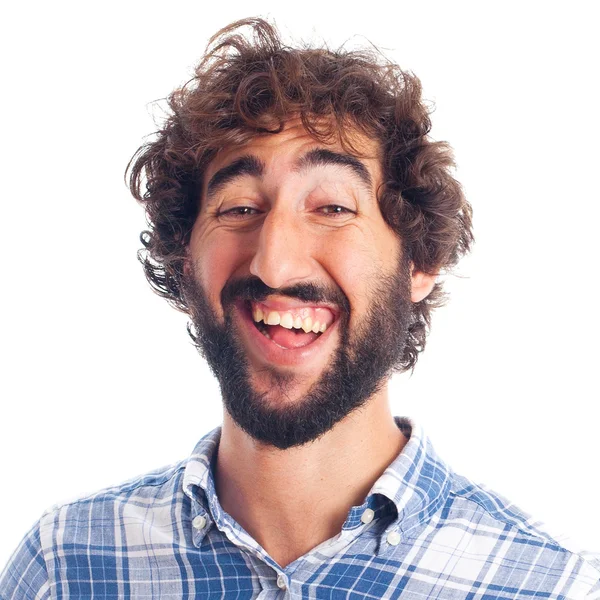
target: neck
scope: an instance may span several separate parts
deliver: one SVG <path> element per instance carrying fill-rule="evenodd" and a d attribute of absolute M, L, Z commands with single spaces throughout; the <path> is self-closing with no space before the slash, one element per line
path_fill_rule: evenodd
<path fill-rule="evenodd" d="M 281 566 L 285 566 L 317 545 L 339 533 L 351 507 L 362 504 L 374 483 L 401 451 L 407 440 L 396 426 L 389 408 L 386 387 L 369 400 L 365 406 L 344 419 L 318 440 L 296 448 L 281 450 L 257 442 L 240 429 L 225 412 L 216 466 L 216 480 L 217 492 L 221 505 Z"/>

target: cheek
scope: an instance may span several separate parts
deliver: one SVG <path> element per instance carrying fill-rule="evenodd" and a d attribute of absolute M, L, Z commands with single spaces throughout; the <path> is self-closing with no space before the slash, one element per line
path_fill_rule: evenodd
<path fill-rule="evenodd" d="M 244 262 L 244 248 L 240 241 L 233 236 L 229 237 L 206 234 L 201 239 L 193 238 L 190 247 L 190 254 L 194 269 L 195 277 L 207 292 L 214 306 L 219 306 L 221 289 Z"/>
<path fill-rule="evenodd" d="M 334 282 L 348 298 L 353 315 L 362 313 L 368 305 L 369 299 L 368 291 L 371 287 L 373 279 L 379 271 L 380 260 L 373 252 L 373 247 L 360 231 L 346 231 L 343 236 L 341 231 L 333 235 L 319 247 L 320 262 Z"/>
<path fill-rule="evenodd" d="M 360 319 L 369 308 L 373 300 L 373 291 L 381 287 L 381 277 L 394 273 L 398 268 L 401 249 L 400 241 L 388 227 L 364 228 L 341 230 L 321 245 L 319 250 L 323 265 L 329 274 L 349 299 L 352 312 L 351 320 Z"/>

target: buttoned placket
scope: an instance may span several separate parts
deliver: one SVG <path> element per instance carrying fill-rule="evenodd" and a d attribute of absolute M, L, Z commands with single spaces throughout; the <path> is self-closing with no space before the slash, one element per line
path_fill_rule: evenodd
<path fill-rule="evenodd" d="M 308 559 L 315 552 L 329 554 L 334 556 L 346 548 L 375 524 L 375 512 L 372 508 L 355 507 L 355 511 L 361 508 L 360 517 L 355 513 L 352 520 L 354 522 L 359 521 L 350 529 L 344 529 L 336 536 L 308 553 L 298 563 L 294 561 L 290 567 L 283 569 L 269 556 L 258 552 L 258 544 L 256 550 L 240 543 L 230 531 L 228 537 L 239 549 L 245 553 L 262 588 L 257 598 L 261 600 L 272 600 L 286 598 L 293 598 L 300 594 L 300 589 L 295 590 L 293 573 L 302 567 L 302 561 Z"/>
<path fill-rule="evenodd" d="M 212 519 L 210 515 L 200 503 L 195 501 L 193 505 L 193 517 L 191 521 L 193 540 L 195 546 L 200 547 L 212 524 L 214 524 L 220 532 L 228 538 L 239 550 L 245 554 L 262 588 L 258 596 L 261 600 L 278 599 L 289 596 L 289 578 L 270 557 L 263 556 L 258 547 L 254 548 L 241 543 L 234 533 L 230 525 L 226 523 L 222 523 L 220 528 Z"/>
<path fill-rule="evenodd" d="M 269 565 L 257 556 L 251 555 L 247 555 L 250 561 L 254 572 L 262 588 L 256 599 L 263 600 L 272 600 L 290 597 L 290 589 L 289 591 L 290 580 L 289 576 L 279 567 Z"/>

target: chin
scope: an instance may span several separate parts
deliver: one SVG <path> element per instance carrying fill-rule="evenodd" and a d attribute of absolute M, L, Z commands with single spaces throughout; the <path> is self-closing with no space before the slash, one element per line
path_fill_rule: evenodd
<path fill-rule="evenodd" d="M 250 386 L 254 394 L 260 397 L 262 402 L 266 407 L 274 409 L 278 406 L 287 406 L 297 404 L 305 400 L 316 382 L 318 378 L 298 374 L 291 371 L 272 367 L 265 367 L 258 370 L 251 377 Z"/>

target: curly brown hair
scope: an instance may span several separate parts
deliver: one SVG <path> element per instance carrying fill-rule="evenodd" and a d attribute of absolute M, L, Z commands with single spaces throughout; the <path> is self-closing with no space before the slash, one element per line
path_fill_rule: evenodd
<path fill-rule="evenodd" d="M 303 47 L 295 48 L 284 45 L 275 27 L 260 18 L 251 18 L 232 23 L 212 37 L 192 79 L 169 95 L 167 117 L 153 140 L 138 149 L 127 168 L 132 195 L 144 206 L 149 228 L 140 235 L 144 248 L 138 253 L 148 280 L 155 291 L 180 311 L 189 312 L 182 291 L 185 253 L 199 209 L 202 179 L 206 168 L 220 149 L 244 143 L 258 135 L 281 133 L 287 120 L 298 115 L 307 131 L 322 144 L 338 139 L 344 148 L 357 154 L 350 135 L 353 129 L 379 142 L 383 154 L 383 182 L 377 194 L 383 218 L 401 239 L 404 255 L 418 271 L 434 274 L 451 269 L 472 246 L 472 211 L 451 171 L 455 164 L 449 144 L 430 140 L 431 123 L 418 78 L 384 58 L 376 49 L 351 50 Z M 423 351 L 433 309 L 445 304 L 446 296 L 439 280 L 428 297 L 413 305 L 414 314 L 403 360 L 404 370 L 414 368 L 419 352 Z M 252 35 L 243 35 L 248 26 Z"/>

